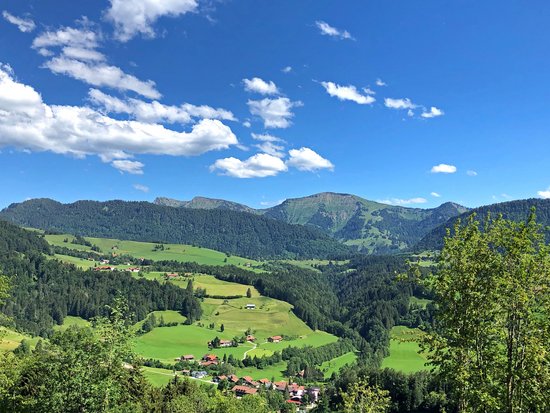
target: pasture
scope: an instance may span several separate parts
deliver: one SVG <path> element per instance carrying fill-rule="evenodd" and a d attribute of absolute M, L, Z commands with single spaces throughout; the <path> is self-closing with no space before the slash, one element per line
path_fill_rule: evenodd
<path fill-rule="evenodd" d="M 420 354 L 420 347 L 417 341 L 420 333 L 418 329 L 413 329 L 403 326 L 396 326 L 392 328 L 390 344 L 390 355 L 382 361 L 382 368 L 391 368 L 406 373 L 411 373 L 423 370 L 428 370 L 429 366 L 425 366 L 426 358 Z"/>
<path fill-rule="evenodd" d="M 99 247 L 103 254 L 108 254 L 115 253 L 121 255 L 128 255 L 138 258 L 143 258 L 157 261 L 164 260 L 172 260 L 180 262 L 195 262 L 199 264 L 210 265 L 234 265 L 252 270 L 256 270 L 252 267 L 260 265 L 258 261 L 230 255 L 210 249 L 180 244 L 162 244 L 164 249 L 155 249 L 156 243 L 131 241 L 103 238 L 85 237 L 86 240 Z M 81 251 L 91 251 L 91 247 L 78 244 L 73 244 L 74 236 L 67 234 L 59 235 L 45 235 L 47 242 L 53 245 Z M 68 242 L 63 242 L 66 238 Z"/>
<path fill-rule="evenodd" d="M 320 369 L 324 374 L 324 378 L 329 378 L 333 373 L 337 373 L 341 368 L 347 365 L 354 365 L 358 357 L 355 352 L 348 352 L 339 357 L 333 359 L 325 362 L 321 364 Z"/>
<path fill-rule="evenodd" d="M 14 350 L 20 345 L 21 341 L 25 339 L 29 341 L 31 347 L 34 347 L 40 338 L 36 337 L 33 338 L 24 334 L 15 331 L 4 327 L 0 327 L 0 353 Z"/>

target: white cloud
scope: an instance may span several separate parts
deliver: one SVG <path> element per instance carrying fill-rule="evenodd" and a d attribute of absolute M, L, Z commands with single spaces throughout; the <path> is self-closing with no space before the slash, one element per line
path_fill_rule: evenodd
<path fill-rule="evenodd" d="M 243 161 L 233 157 L 218 159 L 214 164 L 210 166 L 210 171 L 221 171 L 221 174 L 239 178 L 250 178 L 274 176 L 288 169 L 284 162 L 278 157 L 262 153 L 254 155 Z"/>
<path fill-rule="evenodd" d="M 476 171 L 472 170 L 467 170 L 466 173 L 469 176 L 474 177 L 478 175 L 478 173 Z"/>
<path fill-rule="evenodd" d="M 369 95 L 363 95 L 359 93 L 356 87 L 352 85 L 344 86 L 339 85 L 332 82 L 320 82 L 330 96 L 336 97 L 340 100 L 347 100 L 355 102 L 359 104 L 370 104 L 375 102 L 375 98 Z"/>
<path fill-rule="evenodd" d="M 293 68 L 291 66 L 288 66 L 284 67 L 281 71 L 284 73 L 288 73 L 292 72 Z"/>
<path fill-rule="evenodd" d="M 106 86 L 115 89 L 125 91 L 125 90 L 132 91 L 145 97 L 152 99 L 158 99 L 162 95 L 156 90 L 155 83 L 152 80 L 142 81 L 132 75 L 124 73 L 120 68 L 102 63 L 97 63 L 85 62 L 61 56 L 52 58 L 43 65 L 56 74 L 64 74 L 94 86 L 99 87 Z"/>
<path fill-rule="evenodd" d="M 136 99 L 129 99 L 123 100 L 104 93 L 96 89 L 90 89 L 89 94 L 90 101 L 99 106 L 108 113 L 122 113 L 130 115 L 135 119 L 143 122 L 154 123 L 176 123 L 185 124 L 191 122 L 193 118 L 229 120 L 236 120 L 232 112 L 220 108 L 216 109 L 209 106 L 197 106 L 187 103 L 177 106 L 165 105 L 156 101 L 150 102 L 146 102 Z"/>
<path fill-rule="evenodd" d="M 149 187 L 141 184 L 134 184 L 133 187 L 137 190 L 146 193 L 148 193 L 150 189 Z"/>
<path fill-rule="evenodd" d="M 271 142 L 262 142 L 262 143 L 254 145 L 255 147 L 259 149 L 264 153 L 266 153 L 270 155 L 275 156 L 279 158 L 283 158 L 285 155 L 284 151 L 285 147 L 282 145 L 278 145 Z"/>
<path fill-rule="evenodd" d="M 422 204 L 427 202 L 428 201 L 424 198 L 420 197 L 416 197 L 414 198 L 406 199 L 394 198 L 378 201 L 381 203 L 392 205 L 403 205 L 418 204 Z"/>
<path fill-rule="evenodd" d="M 431 196 L 438 198 L 442 196 L 438 193 L 436 192 L 435 192 L 431 192 Z"/>
<path fill-rule="evenodd" d="M 111 6 L 106 12 L 106 18 L 115 24 L 115 35 L 119 40 L 124 42 L 129 40 L 137 34 L 141 34 L 147 37 L 155 37 L 155 32 L 152 26 L 157 19 L 163 16 L 175 17 L 196 11 L 199 3 L 195 0 L 110 0 Z"/>
<path fill-rule="evenodd" d="M 124 160 L 115 160 L 111 162 L 112 166 L 117 169 L 122 173 L 126 172 L 130 174 L 141 175 L 143 174 L 143 170 L 144 164 L 138 161 Z"/>
<path fill-rule="evenodd" d="M 363 92 L 368 95 L 375 95 L 376 93 L 375 91 L 369 88 L 363 88 Z"/>
<path fill-rule="evenodd" d="M 548 190 L 542 190 L 537 192 L 537 195 L 542 198 L 545 199 L 550 199 L 550 188 L 546 189 Z"/>
<path fill-rule="evenodd" d="M 393 109 L 414 109 L 418 106 L 417 105 L 411 102 L 411 100 L 407 98 L 401 99 L 385 98 L 384 103 L 386 107 Z"/>
<path fill-rule="evenodd" d="M 47 31 L 37 36 L 32 43 L 32 47 L 36 49 L 40 49 L 54 47 L 59 47 L 68 46 L 89 49 L 93 49 L 98 47 L 100 36 L 96 33 L 88 28 L 83 28 L 81 29 L 68 27 L 64 27 L 56 31 Z"/>
<path fill-rule="evenodd" d="M 145 154 L 181 156 L 199 155 L 208 151 L 225 149 L 239 142 L 229 127 L 217 120 L 204 119 L 195 124 L 189 132 L 180 132 L 166 128 L 162 125 L 145 123 L 139 121 L 114 119 L 87 107 L 55 105 L 49 105 L 43 102 L 41 96 L 30 86 L 17 82 L 8 66 L 0 66 L 0 147 L 13 147 L 21 150 L 46 151 L 78 157 L 97 155 L 105 162 L 131 159 L 134 155 Z M 123 164 L 119 163 L 112 165 L 121 169 L 132 164 Z M 134 162 L 134 171 L 140 170 Z"/>
<path fill-rule="evenodd" d="M 256 140 L 264 142 L 285 142 L 281 138 L 268 134 L 260 134 L 252 133 L 251 135 L 254 140 Z"/>
<path fill-rule="evenodd" d="M 93 49 L 83 48 L 81 47 L 67 46 L 62 49 L 62 54 L 66 57 L 79 60 L 90 61 L 105 61 L 105 56 L 101 53 Z"/>
<path fill-rule="evenodd" d="M 242 125 L 247 128 L 250 128 L 252 125 L 250 121 L 248 120 L 247 120 L 243 122 Z"/>
<path fill-rule="evenodd" d="M 18 29 L 22 32 L 32 32 L 36 26 L 33 20 L 29 18 L 25 18 L 17 17 L 4 10 L 2 14 L 5 20 L 12 24 L 16 25 Z"/>
<path fill-rule="evenodd" d="M 440 164 L 432 167 L 431 170 L 432 173 L 442 173 L 451 174 L 456 172 L 457 170 L 456 166 L 452 165 L 444 164 Z"/>
<path fill-rule="evenodd" d="M 378 78 L 375 83 L 376 85 L 380 87 L 387 86 L 387 85 L 382 79 Z"/>
<path fill-rule="evenodd" d="M 293 149 L 289 151 L 290 158 L 287 162 L 288 166 L 294 167 L 301 171 L 315 171 L 323 169 L 334 170 L 334 165 L 330 161 L 322 157 L 318 154 L 309 148 L 303 147 L 299 149 Z"/>
<path fill-rule="evenodd" d="M 346 30 L 342 30 L 331 26 L 327 23 L 323 21 L 316 21 L 316 26 L 320 31 L 322 35 L 327 35 L 332 37 L 336 37 L 340 39 L 344 39 L 355 40 L 351 34 Z"/>
<path fill-rule="evenodd" d="M 251 114 L 261 117 L 263 119 L 265 128 L 287 128 L 292 124 L 291 119 L 294 115 L 291 110 L 294 107 L 302 106 L 302 103 L 298 101 L 292 101 L 285 97 L 280 97 L 275 99 L 265 98 L 261 100 L 249 100 L 248 104 Z"/>
<path fill-rule="evenodd" d="M 432 106 L 429 111 L 425 111 L 420 115 L 424 118 L 431 118 L 438 117 L 444 115 L 444 112 L 436 107 Z"/>
<path fill-rule="evenodd" d="M 275 95 L 280 93 L 277 87 L 273 81 L 267 82 L 260 78 L 256 77 L 250 79 L 243 79 L 244 86 L 246 91 L 250 92 L 257 93 L 264 95 Z"/>

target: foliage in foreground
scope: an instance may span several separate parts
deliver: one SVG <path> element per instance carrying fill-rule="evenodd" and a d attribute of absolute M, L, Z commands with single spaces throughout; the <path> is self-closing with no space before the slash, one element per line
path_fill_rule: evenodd
<path fill-rule="evenodd" d="M 549 248 L 545 244 L 543 231 L 533 212 L 527 221 L 518 223 L 500 218 L 485 220 L 483 231 L 473 215 L 464 226 L 457 222 L 451 236 L 449 231 L 440 257 L 438 272 L 428 281 L 436 297 L 435 327 L 424 339 L 425 353 L 439 375 L 451 384 L 460 412 L 546 412 L 550 410 L 550 261 Z"/>

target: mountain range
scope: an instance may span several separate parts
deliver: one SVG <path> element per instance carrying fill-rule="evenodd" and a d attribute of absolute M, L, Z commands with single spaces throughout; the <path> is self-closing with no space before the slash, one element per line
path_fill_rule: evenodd
<path fill-rule="evenodd" d="M 432 230 L 450 219 L 468 211 L 469 209 L 455 203 L 449 202 L 432 209 L 411 208 L 389 205 L 365 199 L 355 195 L 326 192 L 300 198 L 288 199 L 276 206 L 265 209 L 254 209 L 242 204 L 224 200 L 197 197 L 189 201 L 181 201 L 168 198 L 157 198 L 154 204 L 182 208 L 217 209 L 249 212 L 291 224 L 297 224 L 319 229 L 345 244 L 367 253 L 384 253 L 404 250 L 411 247 Z"/>

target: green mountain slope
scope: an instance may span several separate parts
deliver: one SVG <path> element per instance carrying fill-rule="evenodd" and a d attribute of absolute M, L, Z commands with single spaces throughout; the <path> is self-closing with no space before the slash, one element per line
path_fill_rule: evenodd
<path fill-rule="evenodd" d="M 48 199 L 35 199 L 12 205 L 0 212 L 1 218 L 24 226 L 94 237 L 113 238 L 129 240 L 189 244 L 205 247 L 232 254 L 253 258 L 328 258 L 349 252 L 347 248 L 316 229 L 281 222 L 249 213 L 218 209 L 173 208 L 145 202 L 110 201 L 106 202 L 80 201 L 70 204 L 64 204 Z"/>
<path fill-rule="evenodd" d="M 550 226 L 550 199 L 526 199 L 495 204 L 479 207 L 450 219 L 443 224 L 435 228 L 424 236 L 415 246 L 415 250 L 437 250 L 442 248 L 447 228 L 452 228 L 456 221 L 460 218 L 463 222 L 471 213 L 476 213 L 479 219 L 484 219 L 489 213 L 492 217 L 496 217 L 501 214 L 504 218 L 518 221 L 527 219 L 532 209 L 536 209 L 537 222 L 546 227 Z M 550 229 L 546 228 L 547 238 L 550 240 Z"/>
<path fill-rule="evenodd" d="M 159 197 L 155 199 L 154 203 L 158 205 L 174 207 L 180 207 L 196 209 L 220 209 L 238 211 L 243 212 L 256 213 L 256 210 L 247 206 L 234 202 L 225 200 L 202 197 L 195 197 L 189 201 L 182 201 L 164 197 Z"/>
<path fill-rule="evenodd" d="M 370 253 L 384 253 L 406 249 L 418 242 L 424 235 L 450 218 L 469 210 L 455 203 L 446 203 L 434 209 L 409 208 L 389 205 L 367 200 L 354 195 L 333 193 L 321 193 L 301 198 L 289 199 L 281 204 L 264 210 L 251 210 L 266 217 L 292 224 L 299 224 L 319 229 L 346 244 Z M 214 200 L 199 202 L 179 202 L 174 200 L 158 199 L 154 202 L 166 205 L 188 208 L 201 208 L 201 205 L 208 205 L 208 208 L 249 208 L 243 205 L 226 201 Z"/>

